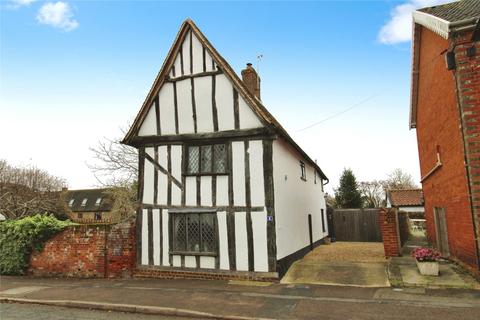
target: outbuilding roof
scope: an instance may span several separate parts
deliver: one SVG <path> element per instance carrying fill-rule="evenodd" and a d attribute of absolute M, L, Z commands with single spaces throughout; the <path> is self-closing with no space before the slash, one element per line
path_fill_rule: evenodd
<path fill-rule="evenodd" d="M 387 196 L 390 202 L 393 207 L 419 206 L 424 206 L 424 200 L 423 193 L 422 189 L 405 189 L 403 190 L 391 190 L 387 191 Z"/>

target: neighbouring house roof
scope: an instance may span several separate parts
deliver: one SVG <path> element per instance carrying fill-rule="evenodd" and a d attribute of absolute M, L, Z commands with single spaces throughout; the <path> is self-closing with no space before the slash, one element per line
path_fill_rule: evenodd
<path fill-rule="evenodd" d="M 114 201 L 111 196 L 107 191 L 109 189 L 84 189 L 82 190 L 67 190 L 65 197 L 65 201 L 69 209 L 73 212 L 100 212 L 111 211 L 113 206 Z M 70 202 L 73 200 L 73 203 Z"/>
<path fill-rule="evenodd" d="M 175 61 L 176 56 L 184 39 L 190 30 L 192 31 L 213 58 L 218 66 L 232 82 L 234 86 L 245 100 L 249 106 L 265 125 L 273 129 L 289 143 L 318 171 L 323 179 L 329 180 L 320 168 L 303 150 L 293 139 L 274 117 L 270 113 L 258 98 L 251 94 L 243 82 L 228 63 L 217 51 L 191 19 L 186 19 L 183 23 L 169 52 L 139 112 L 122 143 L 126 144 L 130 144 L 133 137 L 137 135 L 141 125 L 148 112 L 156 93 L 163 84 L 169 72 Z"/>
<path fill-rule="evenodd" d="M 397 207 L 418 206 L 424 206 L 424 200 L 423 193 L 422 189 L 407 189 L 403 190 L 387 190 L 387 196 L 392 207 Z"/>
<path fill-rule="evenodd" d="M 419 62 L 420 32 L 422 26 L 436 33 L 447 40 L 455 33 L 472 30 L 479 27 L 480 21 L 480 0 L 459 0 L 451 3 L 419 9 L 413 12 L 413 20 L 414 24 L 413 37 L 412 72 L 410 113 L 409 124 L 410 128 L 416 128 L 417 113 Z"/>

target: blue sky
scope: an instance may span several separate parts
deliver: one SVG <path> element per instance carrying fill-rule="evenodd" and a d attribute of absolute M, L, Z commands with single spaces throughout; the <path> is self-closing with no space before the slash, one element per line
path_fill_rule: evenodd
<path fill-rule="evenodd" d="M 19 165 L 34 164 L 66 179 L 72 189 L 94 186 L 96 182 L 86 165 L 92 156 L 88 149 L 104 136 L 111 137 L 119 136 L 119 127 L 131 123 L 148 91 L 183 20 L 190 16 L 238 74 L 247 61 L 257 66 L 256 55 L 263 54 L 259 69 L 262 80 L 262 101 L 297 141 L 320 165 L 335 186 L 344 167 L 352 167 L 359 180 L 382 179 L 394 168 L 401 167 L 419 180 L 418 159 L 415 132 L 408 129 L 411 45 L 409 39 L 410 13 L 413 8 L 438 2 L 433 0 L 388 1 L 242 2 L 86 1 L 54 1 L 10 0 L 0 2 L 0 136 L 0 157 Z M 338 113 L 368 98 L 366 102 L 349 111 L 304 131 L 299 130 Z"/>

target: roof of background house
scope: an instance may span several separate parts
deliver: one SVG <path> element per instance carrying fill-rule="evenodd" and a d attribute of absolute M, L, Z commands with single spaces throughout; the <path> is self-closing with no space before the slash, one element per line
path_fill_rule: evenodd
<path fill-rule="evenodd" d="M 424 200 L 423 193 L 422 189 L 407 189 L 403 190 L 387 190 L 387 196 L 390 202 L 393 207 L 412 206 L 424 206 Z"/>
<path fill-rule="evenodd" d="M 174 62 L 177 53 L 188 30 L 192 30 L 200 42 L 210 53 L 217 64 L 230 79 L 234 86 L 245 99 L 246 103 L 250 106 L 253 112 L 266 124 L 277 132 L 318 171 L 322 178 L 328 181 L 328 179 L 316 162 L 311 159 L 306 153 L 293 139 L 262 103 L 262 102 L 249 91 L 233 69 L 223 57 L 218 52 L 191 19 L 186 19 L 183 23 L 171 48 L 140 110 L 137 116 L 122 142 L 122 143 L 132 145 L 132 139 L 137 133 L 148 111 L 154 96 L 154 92 L 162 86 L 169 71 Z"/>
<path fill-rule="evenodd" d="M 74 212 L 100 212 L 111 211 L 114 203 L 111 196 L 107 191 L 109 189 L 85 189 L 81 190 L 68 190 L 65 196 L 65 200 L 70 210 Z M 87 199 L 85 206 L 81 206 L 84 199 Z M 74 199 L 72 206 L 69 206 L 70 200 Z M 97 199 L 101 199 L 99 204 L 97 204 Z"/>
<path fill-rule="evenodd" d="M 480 17 L 480 0 L 463 0 L 454 2 L 441 5 L 424 8 L 417 10 L 423 12 L 441 19 L 451 22 L 456 22 L 476 17 Z"/>

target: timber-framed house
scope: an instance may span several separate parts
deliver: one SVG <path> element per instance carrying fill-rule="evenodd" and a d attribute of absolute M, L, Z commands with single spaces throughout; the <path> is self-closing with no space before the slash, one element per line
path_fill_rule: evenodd
<path fill-rule="evenodd" d="M 327 236 L 326 209 L 323 188 L 328 179 L 319 167 L 294 141 L 263 105 L 260 99 L 260 79 L 250 63 L 242 73 L 242 81 L 192 21 L 188 19 L 182 25 L 162 67 L 132 126 L 122 142 L 139 149 L 139 210 L 137 216 L 137 267 L 139 272 L 171 277 L 176 275 L 211 278 L 242 277 L 253 279 L 277 277 L 285 272 L 288 266 Z"/>

